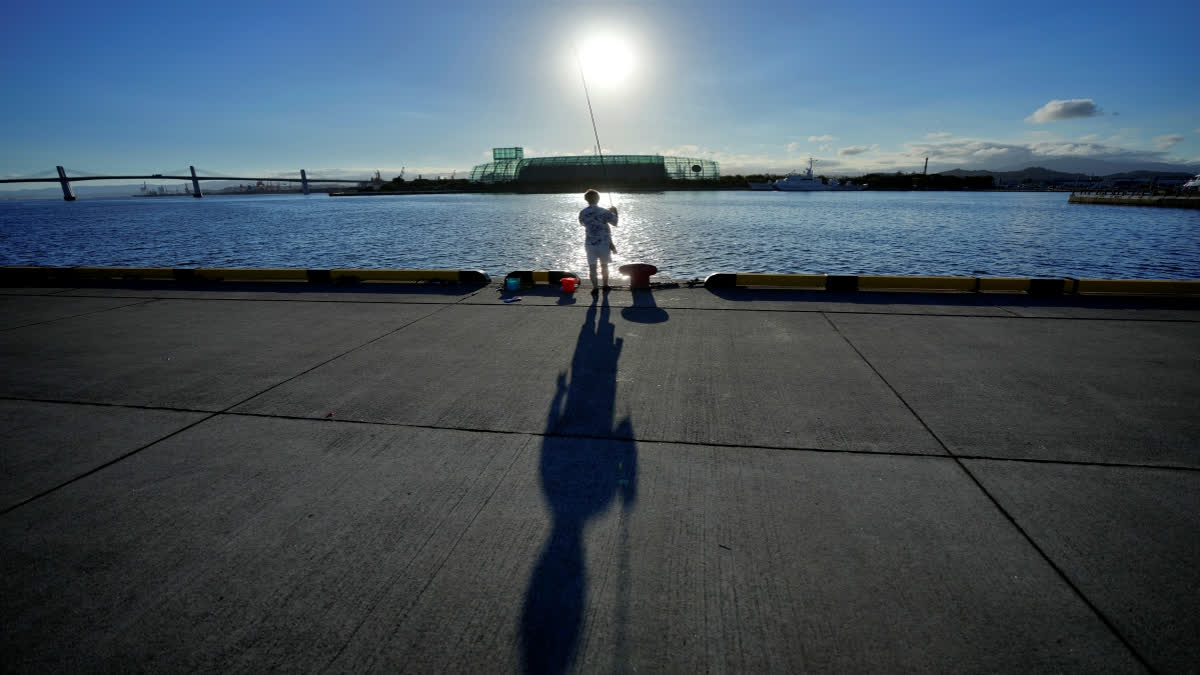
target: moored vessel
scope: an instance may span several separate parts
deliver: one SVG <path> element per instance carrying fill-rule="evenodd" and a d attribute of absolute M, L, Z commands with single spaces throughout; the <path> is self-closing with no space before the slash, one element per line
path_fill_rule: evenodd
<path fill-rule="evenodd" d="M 802 173 L 791 172 L 785 177 L 774 181 L 773 189 L 781 191 L 823 191 L 836 189 L 836 185 L 826 184 L 813 175 L 813 164 L 815 160 L 810 157 L 808 168 Z"/>

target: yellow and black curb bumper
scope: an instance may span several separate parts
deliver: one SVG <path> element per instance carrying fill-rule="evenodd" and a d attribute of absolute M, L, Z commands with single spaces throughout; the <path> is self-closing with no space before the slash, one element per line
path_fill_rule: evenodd
<path fill-rule="evenodd" d="M 1054 278 L 841 275 L 805 274 L 740 274 L 722 273 L 708 276 L 704 282 L 705 288 L 766 287 L 846 292 L 863 291 L 925 291 L 991 293 L 1022 293 L 1041 296 L 1076 295 L 1155 295 L 1200 296 L 1200 280 L 1129 280 Z M 395 282 L 482 285 L 490 283 L 490 276 L 479 270 L 297 269 L 229 268 L 72 267 L 0 266 L 0 285 L 23 286 L 46 284 L 146 281 L 207 282 L 280 282 L 345 285 L 368 282 Z M 504 277 L 518 279 L 521 287 L 527 288 L 539 283 L 556 284 L 566 277 L 580 278 L 572 271 L 512 271 Z"/>
<path fill-rule="evenodd" d="M 319 284 L 351 284 L 365 282 L 410 282 L 468 284 L 482 285 L 490 282 L 490 278 L 486 273 L 476 270 L 432 270 L 318 269 L 202 268 L 51 267 L 0 267 L 0 284 L 13 285 L 26 285 L 44 283 L 135 281 L 222 282 L 295 282 Z"/>
<path fill-rule="evenodd" d="M 389 270 L 367 269 L 335 269 L 327 271 L 333 283 L 386 282 L 435 282 L 457 284 L 486 284 L 490 282 L 490 277 L 482 271 L 476 270 Z"/>
<path fill-rule="evenodd" d="M 555 284 L 560 283 L 563 278 L 572 278 L 579 279 L 578 274 L 566 271 L 557 271 L 537 270 L 527 271 L 511 271 L 505 276 L 505 280 L 513 278 L 517 279 L 521 288 L 528 288 L 538 283 Z"/>
<path fill-rule="evenodd" d="M 991 293 L 1024 293 L 1037 296 L 1100 294 L 1151 295 L 1200 295 L 1200 281 L 1184 280 L 1106 280 L 1096 279 L 983 277 L 791 274 L 742 274 L 722 273 L 708 276 L 703 284 L 708 289 L 720 289 L 742 287 L 767 287 L 844 292 L 867 291 L 925 291 Z"/>

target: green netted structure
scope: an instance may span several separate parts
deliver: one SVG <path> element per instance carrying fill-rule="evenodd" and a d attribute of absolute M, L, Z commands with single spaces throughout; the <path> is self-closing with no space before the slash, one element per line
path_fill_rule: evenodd
<path fill-rule="evenodd" d="M 657 155 L 566 156 L 526 158 L 522 147 L 493 148 L 493 161 L 475 166 L 470 173 L 470 181 L 489 184 L 512 183 L 528 185 L 572 184 L 623 185 L 658 185 L 672 181 L 718 180 L 720 176 L 719 164 L 715 161 L 693 158 Z"/>

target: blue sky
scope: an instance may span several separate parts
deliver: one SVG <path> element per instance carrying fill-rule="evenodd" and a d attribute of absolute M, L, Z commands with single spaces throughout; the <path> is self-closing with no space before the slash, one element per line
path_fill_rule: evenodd
<path fill-rule="evenodd" d="M 0 176 L 51 171 L 56 164 L 88 172 L 165 172 L 192 165 L 226 175 L 299 171 L 325 175 L 380 169 L 383 175 L 462 172 L 488 159 L 493 146 L 524 145 L 528 155 L 587 154 L 596 145 L 572 48 L 603 34 L 632 64 L 627 78 L 616 83 L 597 70 L 588 82 L 604 152 L 678 154 L 716 159 L 725 173 L 797 169 L 811 155 L 831 174 L 918 168 L 926 155 L 932 170 L 1025 166 L 1065 157 L 1200 164 L 1200 86 L 1195 49 L 1200 3 L 1171 0 L 1141 7 L 1127 2 L 1051 3 L 917 2 L 767 3 L 703 2 L 456 2 L 369 2 L 115 3 L 8 3 L 0 30 L 3 99 L 0 103 Z"/>

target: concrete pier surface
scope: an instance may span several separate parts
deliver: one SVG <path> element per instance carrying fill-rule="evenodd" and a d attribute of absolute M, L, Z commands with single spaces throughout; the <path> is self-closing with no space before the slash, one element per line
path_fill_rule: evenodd
<path fill-rule="evenodd" d="M 281 285 L 0 288 L 0 374 L 2 658 L 5 671 L 590 672 L 1180 672 L 1200 670 L 1200 306 L 1196 299 L 1032 298 L 1021 295 L 837 293 L 677 287 L 593 297 L 536 287 L 509 304 L 497 287 L 394 285 L 345 289 Z"/>

